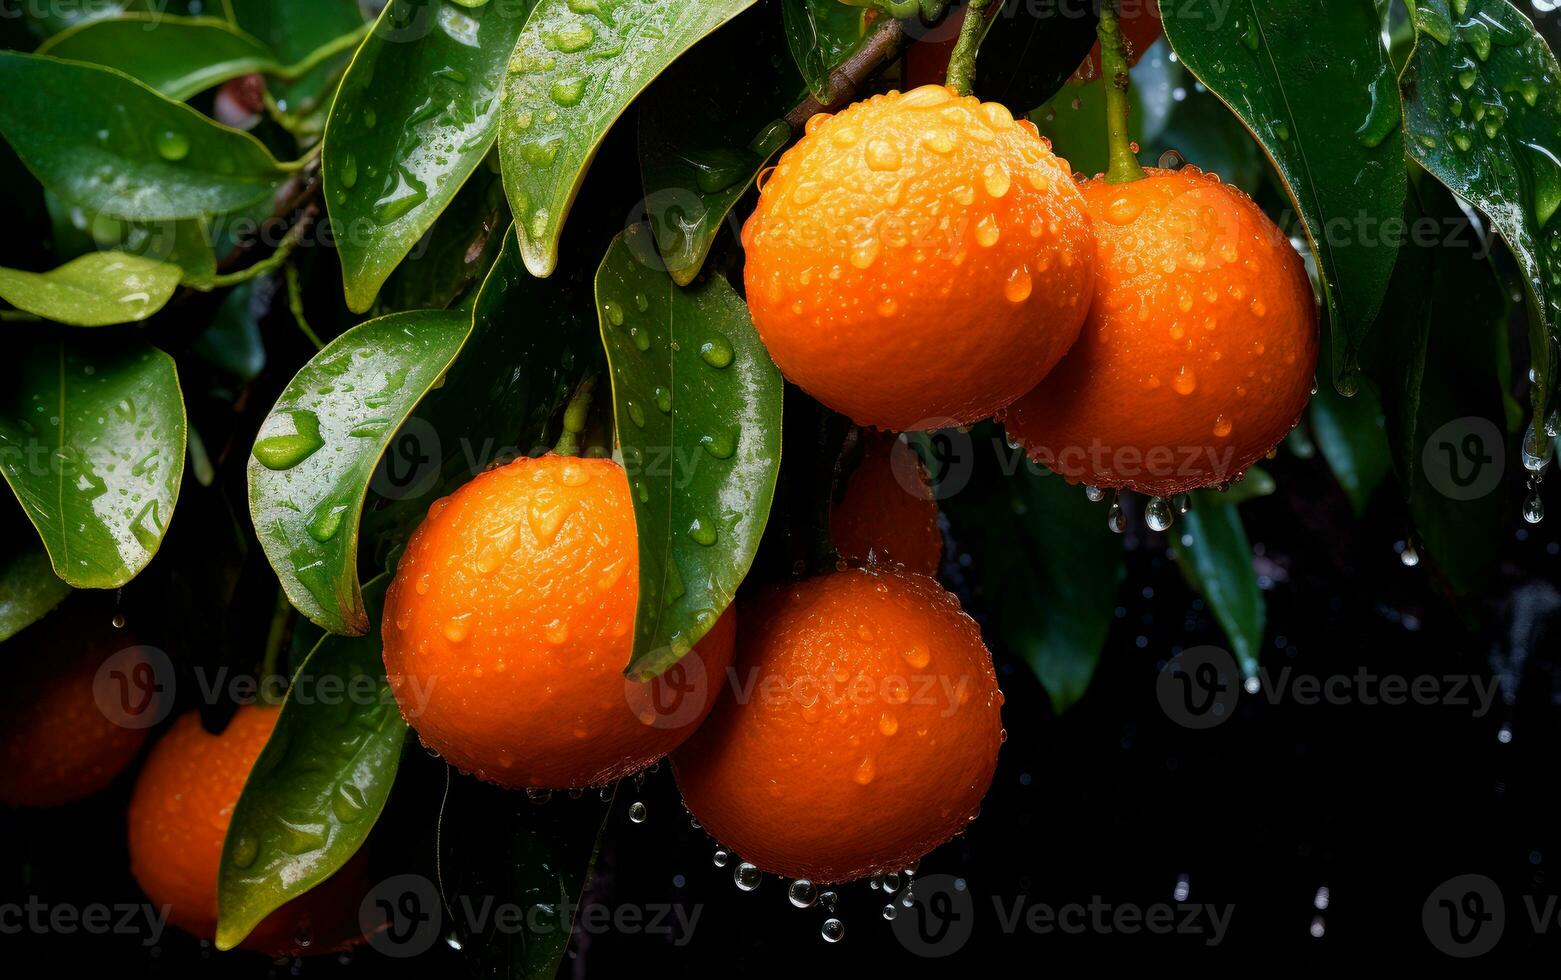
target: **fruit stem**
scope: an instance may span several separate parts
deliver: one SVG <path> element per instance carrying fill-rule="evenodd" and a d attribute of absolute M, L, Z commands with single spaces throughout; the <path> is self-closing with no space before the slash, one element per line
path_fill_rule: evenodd
<path fill-rule="evenodd" d="M 597 381 L 596 374 L 591 374 L 582 380 L 565 408 L 562 433 L 553 451 L 555 455 L 566 456 L 578 456 L 581 450 L 580 437 L 587 428 Z"/>
<path fill-rule="evenodd" d="M 279 588 L 260 668 L 260 683 L 257 689 L 258 698 L 269 704 L 280 704 L 285 691 L 285 686 L 272 684 L 271 679 L 278 675 L 281 665 L 281 654 L 289 629 L 293 610 L 284 590 Z"/>
<path fill-rule="evenodd" d="M 1109 0 L 1101 6 L 1098 34 L 1101 46 L 1102 75 L 1106 86 L 1106 109 L 1108 134 L 1109 164 L 1105 179 L 1107 183 L 1120 184 L 1142 179 L 1147 175 L 1138 160 L 1130 138 L 1128 95 L 1130 80 L 1126 48 L 1121 32 L 1115 0 Z"/>
<path fill-rule="evenodd" d="M 967 0 L 964 11 L 964 17 L 957 43 L 949 62 L 946 77 L 946 85 L 957 94 L 963 96 L 972 94 L 978 51 L 989 26 L 984 12 L 990 0 Z"/>

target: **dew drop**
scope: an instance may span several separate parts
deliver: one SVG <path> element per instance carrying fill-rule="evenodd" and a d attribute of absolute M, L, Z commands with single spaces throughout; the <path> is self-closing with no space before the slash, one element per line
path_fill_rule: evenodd
<path fill-rule="evenodd" d="M 994 214 L 986 214 L 977 224 L 975 237 L 979 246 L 989 248 L 997 244 L 1000 237 L 1000 230 Z"/>
<path fill-rule="evenodd" d="M 190 151 L 190 143 L 188 137 L 180 131 L 169 129 L 158 133 L 155 142 L 158 154 L 164 159 L 171 162 L 177 162 L 187 157 Z"/>
<path fill-rule="evenodd" d="M 1173 511 L 1165 498 L 1157 496 L 1151 499 L 1145 510 L 1145 522 L 1150 529 L 1157 532 L 1164 532 L 1172 526 L 1173 520 Z"/>
<path fill-rule="evenodd" d="M 738 889 L 744 892 L 753 892 L 758 888 L 762 880 L 762 872 L 753 864 L 746 862 L 740 862 L 734 870 L 733 879 Z"/>
<path fill-rule="evenodd" d="M 886 140 L 876 139 L 869 142 L 865 151 L 865 157 L 868 167 L 872 170 L 880 172 L 892 172 L 898 170 L 902 164 L 902 159 L 899 149 L 892 143 Z"/>
<path fill-rule="evenodd" d="M 298 410 L 282 413 L 278 418 L 290 420 L 293 432 L 268 436 L 257 441 L 253 448 L 253 455 L 262 465 L 272 470 L 286 470 L 298 465 L 311 456 L 323 446 L 318 415 L 311 411 Z"/>
<path fill-rule="evenodd" d="M 1104 500 L 1106 494 L 1104 490 L 1099 487 L 1091 485 L 1085 485 L 1084 490 L 1087 499 L 1094 503 L 1098 503 Z"/>
<path fill-rule="evenodd" d="M 824 940 L 832 944 L 840 942 L 845 936 L 845 925 L 840 919 L 832 917 L 826 920 L 821 927 L 821 935 Z"/>
<path fill-rule="evenodd" d="M 731 365 L 734 355 L 732 345 L 723 337 L 718 336 L 700 345 L 700 356 L 707 364 L 719 369 L 724 369 Z"/>
<path fill-rule="evenodd" d="M 1022 303 L 1029 299 L 1033 290 L 1033 280 L 1028 270 L 1021 266 L 1012 271 L 1004 287 L 1005 298 L 1012 303 Z"/>

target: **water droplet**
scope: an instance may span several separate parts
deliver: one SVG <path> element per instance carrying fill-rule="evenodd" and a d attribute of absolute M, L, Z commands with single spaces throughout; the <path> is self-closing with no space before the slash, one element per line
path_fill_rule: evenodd
<path fill-rule="evenodd" d="M 170 129 L 159 132 L 155 140 L 157 152 L 164 159 L 171 162 L 177 162 L 188 156 L 190 149 L 190 143 L 188 137 L 180 131 Z"/>
<path fill-rule="evenodd" d="M 758 888 L 762 880 L 762 872 L 753 864 L 746 862 L 740 862 L 734 870 L 733 879 L 738 889 L 744 892 L 752 892 Z"/>
<path fill-rule="evenodd" d="M 1172 387 L 1179 395 L 1190 395 L 1197 387 L 1197 381 L 1195 373 L 1184 364 L 1172 380 Z"/>
<path fill-rule="evenodd" d="M 821 927 L 821 935 L 824 940 L 832 944 L 840 942 L 845 936 L 845 925 L 840 919 L 832 917 L 826 920 Z"/>
<path fill-rule="evenodd" d="M 933 151 L 940 154 L 948 154 L 952 152 L 955 146 L 954 136 L 946 130 L 930 130 L 922 135 L 922 143 Z"/>
<path fill-rule="evenodd" d="M 561 79 L 553 83 L 549 91 L 550 98 L 558 105 L 564 107 L 572 107 L 579 104 L 582 100 L 586 89 L 587 79 L 583 77 Z"/>
<path fill-rule="evenodd" d="M 1104 490 L 1096 486 L 1090 485 L 1085 485 L 1084 490 L 1087 499 L 1092 502 L 1098 503 L 1105 499 L 1106 494 Z"/>
<path fill-rule="evenodd" d="M 551 790 L 547 789 L 533 788 L 526 788 L 526 794 L 528 801 L 535 805 L 542 805 L 548 803 L 551 799 Z"/>
<path fill-rule="evenodd" d="M 292 432 L 271 435 L 258 440 L 254 445 L 253 454 L 257 461 L 271 470 L 287 470 L 299 464 L 311 456 L 323 446 L 318 417 L 313 411 L 297 410 L 282 413 L 274 418 L 290 421 Z"/>
<path fill-rule="evenodd" d="M 790 884 L 788 888 L 788 899 L 795 908 L 807 908 L 813 906 L 818 901 L 818 890 L 812 882 L 806 879 L 798 879 Z"/>
<path fill-rule="evenodd" d="M 1118 534 L 1124 533 L 1126 529 L 1126 519 L 1119 500 L 1113 500 L 1108 513 L 1108 526 L 1111 531 Z"/>
<path fill-rule="evenodd" d="M 1172 510 L 1165 498 L 1157 496 L 1151 499 L 1145 510 L 1145 522 L 1150 529 L 1157 532 L 1164 532 L 1172 526 L 1173 520 Z"/>
<path fill-rule="evenodd" d="M 1014 269 L 1004 287 L 1005 298 L 1012 303 L 1023 303 L 1031 296 L 1033 289 L 1033 280 L 1028 270 L 1022 266 Z"/>
<path fill-rule="evenodd" d="M 350 189 L 356 185 L 358 178 L 358 171 L 356 158 L 352 153 L 346 153 L 343 158 L 337 175 L 343 188 Z"/>
<path fill-rule="evenodd" d="M 1420 561 L 1420 557 L 1413 544 L 1414 543 L 1406 543 L 1405 547 L 1400 553 L 1400 559 L 1402 564 L 1406 567 L 1416 567 Z"/>
<path fill-rule="evenodd" d="M 727 850 L 718 847 L 715 851 L 713 857 L 713 863 L 715 867 L 720 868 L 726 867 L 730 860 L 731 855 Z"/>
<path fill-rule="evenodd" d="M 986 248 L 990 248 L 998 242 L 1000 237 L 1000 229 L 994 215 L 988 213 L 977 223 L 975 237 L 979 246 Z"/>
<path fill-rule="evenodd" d="M 1000 162 L 988 164 L 983 173 L 983 184 L 988 194 L 995 199 L 1004 197 L 1008 192 L 1011 186 L 1011 179 L 1007 168 Z"/>
<path fill-rule="evenodd" d="M 1219 415 L 1216 419 L 1213 428 L 1213 434 L 1217 437 L 1224 438 L 1230 435 L 1233 427 L 1231 422 L 1225 415 Z"/>
<path fill-rule="evenodd" d="M 866 148 L 865 157 L 868 167 L 872 170 L 882 172 L 890 172 L 898 170 L 902 164 L 902 159 L 899 149 L 892 143 L 886 140 L 876 139 L 869 142 Z"/>
<path fill-rule="evenodd" d="M 1109 222 L 1120 226 L 1130 224 L 1142 213 L 1143 203 L 1135 197 L 1128 197 L 1124 196 L 1116 199 L 1107 206 L 1106 216 Z"/>
<path fill-rule="evenodd" d="M 389 189 L 374 205 L 375 218 L 382 224 L 393 222 L 405 216 L 427 200 L 427 186 L 405 166 L 397 166 L 394 183 Z"/>
<path fill-rule="evenodd" d="M 1428 4 L 1417 4 L 1415 23 L 1419 32 L 1429 36 L 1444 46 L 1450 43 L 1452 36 L 1452 26 L 1445 14 Z"/>
<path fill-rule="evenodd" d="M 630 821 L 635 824 L 643 824 L 646 820 L 648 815 L 646 805 L 642 802 L 636 801 L 630 805 L 628 812 Z"/>
<path fill-rule="evenodd" d="M 875 263 L 880 251 L 880 243 L 878 237 L 872 237 L 857 243 L 853 248 L 850 258 L 851 265 L 858 269 L 868 269 Z"/>
<path fill-rule="evenodd" d="M 320 504 L 313 513 L 307 525 L 307 531 L 314 540 L 323 544 L 333 539 L 340 530 L 344 517 L 349 510 L 349 505 L 328 500 Z"/>
<path fill-rule="evenodd" d="M 251 867 L 258 857 L 259 845 L 258 839 L 248 834 L 241 834 L 235 842 L 232 854 L 232 860 L 235 866 L 242 869 Z"/>
<path fill-rule="evenodd" d="M 707 364 L 719 369 L 724 369 L 732 363 L 734 356 L 734 352 L 730 342 L 723 337 L 718 336 L 700 345 L 700 356 Z"/>
<path fill-rule="evenodd" d="M 688 530 L 689 536 L 697 543 L 705 547 L 713 546 L 718 541 L 718 530 L 710 521 L 695 517 Z"/>
<path fill-rule="evenodd" d="M 1538 524 L 1543 521 L 1545 514 L 1544 505 L 1537 487 L 1530 490 L 1524 501 L 1522 508 L 1522 515 L 1525 521 L 1531 524 Z"/>

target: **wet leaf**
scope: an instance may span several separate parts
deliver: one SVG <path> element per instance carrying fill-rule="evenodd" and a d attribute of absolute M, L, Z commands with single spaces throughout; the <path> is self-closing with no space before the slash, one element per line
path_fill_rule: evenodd
<path fill-rule="evenodd" d="M 360 515 L 370 481 L 392 436 L 453 360 L 471 330 L 470 316 L 458 311 L 422 311 L 388 316 L 361 324 L 332 341 L 295 375 L 262 425 L 248 465 L 250 511 L 258 537 L 291 602 L 311 620 L 333 633 L 362 635 L 371 628 L 359 589 L 357 566 Z"/>
<path fill-rule="evenodd" d="M 837 0 L 781 0 L 782 20 L 791 57 L 813 95 L 826 101 L 829 91 L 829 79 L 832 71 L 852 55 L 869 33 L 865 10 L 860 6 L 850 6 Z"/>
<path fill-rule="evenodd" d="M 1561 222 L 1555 213 L 1561 209 L 1561 66 L 1527 17 L 1503 0 L 1414 0 L 1417 45 L 1403 75 L 1409 147 L 1416 161 L 1447 187 L 1485 213 L 1517 258 L 1529 293 L 1531 350 L 1551 354 L 1536 357 L 1535 409 L 1542 418 L 1557 381 L 1551 374 L 1555 347 L 1561 340 Z"/>
<path fill-rule="evenodd" d="M 1392 470 L 1381 406 L 1374 393 L 1364 390 L 1347 399 L 1328 387 L 1320 387 L 1309 408 L 1311 429 L 1317 445 L 1346 495 L 1356 516 L 1363 515 L 1374 493 Z"/>
<path fill-rule="evenodd" d="M 173 359 L 133 337 L 107 334 L 85 338 L 75 332 L 52 328 L 17 334 L 9 358 L 8 380 L 0 386 L 0 468 L 40 536 L 58 576 L 77 588 L 115 588 L 133 579 L 158 551 L 177 501 L 186 455 L 186 415 Z"/>
<path fill-rule="evenodd" d="M 175 101 L 182 101 L 224 82 L 249 73 L 278 71 L 282 67 L 269 47 L 239 30 L 225 20 L 210 17 L 192 18 L 147 13 L 87 22 L 50 37 L 35 53 L 117 69 L 137 79 Z"/>
<path fill-rule="evenodd" d="M 1333 340 L 1333 378 L 1340 391 L 1353 391 L 1359 351 L 1381 305 L 1393 267 L 1396 248 L 1384 244 L 1378 231 L 1401 214 L 1407 188 L 1402 112 L 1396 79 L 1381 40 L 1381 24 L 1371 0 L 1239 0 L 1228 8 L 1214 0 L 1167 0 L 1162 6 L 1166 37 L 1186 67 L 1236 114 L 1267 152 L 1297 211 L 1319 269 Z"/>
<path fill-rule="evenodd" d="M 146 259 L 175 264 L 183 270 L 183 282 L 195 288 L 209 288 L 216 274 L 216 260 L 205 223 L 199 218 L 180 221 L 132 222 L 96 213 L 67 201 L 57 194 L 45 192 L 46 205 L 53 230 L 54 255 L 63 262 L 97 251 L 126 253 Z"/>
<path fill-rule="evenodd" d="M 268 46 L 284 64 L 294 66 L 313 60 L 319 66 L 299 77 L 283 81 L 273 79 L 269 87 L 279 109 L 302 124 L 307 133 L 318 133 L 324 124 L 323 113 L 337 89 L 337 83 L 372 14 L 375 4 L 360 4 L 358 0 L 222 0 L 232 12 L 236 26 Z"/>
<path fill-rule="evenodd" d="M 1266 620 L 1266 603 L 1257 581 L 1251 546 L 1236 504 L 1211 491 L 1194 491 L 1192 508 L 1169 533 L 1169 541 L 1190 586 L 1203 597 L 1224 631 L 1245 674 L 1250 677 L 1257 673 Z"/>
<path fill-rule="evenodd" d="M 486 165 L 478 167 L 431 229 L 420 239 L 382 287 L 376 308 L 381 312 L 446 308 L 462 297 L 471 300 L 471 290 L 485 279 L 509 232 L 510 218 L 495 155 L 490 155 Z"/>
<path fill-rule="evenodd" d="M 1002 103 L 1016 115 L 1027 114 L 1053 97 L 1077 69 L 1096 43 L 1098 19 L 1095 5 L 1074 3 L 1069 0 L 1006 0 L 996 13 L 980 48 L 976 67 L 975 92 L 982 100 Z M 1072 149 L 1063 146 L 1064 156 Z"/>
<path fill-rule="evenodd" d="M 973 555 L 967 580 L 991 618 L 983 625 L 994 646 L 1027 663 L 1049 695 L 1054 711 L 1060 714 L 1081 699 L 1088 688 L 1112 622 L 1125 569 L 1121 540 L 1108 528 L 1106 506 L 1089 502 L 1083 491 L 1009 450 L 992 427 L 979 427 L 972 436 L 975 469 L 969 486 L 941 502 L 954 528 L 954 540 Z M 954 460 L 938 461 L 946 470 Z"/>
<path fill-rule="evenodd" d="M 233 812 L 223 847 L 218 883 L 218 949 L 232 949 L 272 912 L 332 876 L 359 850 L 381 814 L 395 779 L 408 729 L 385 677 L 378 628 L 388 575 L 364 585 L 364 601 L 374 628 L 362 637 L 325 636 L 295 673 L 270 739 L 256 760 Z"/>
<path fill-rule="evenodd" d="M 720 276 L 687 289 L 676 286 L 660 268 L 659 257 L 643 226 L 633 226 L 615 239 L 596 277 L 597 309 L 610 368 L 619 448 L 635 497 L 641 579 L 633 655 L 627 673 L 638 680 L 653 677 L 680 659 L 708 630 L 731 601 L 751 565 L 771 508 L 780 460 L 782 380 L 753 327 L 746 304 Z"/>
<path fill-rule="evenodd" d="M 250 135 L 221 126 L 190 107 L 167 99 L 132 78 L 110 69 L 0 51 L 0 131 L 33 173 L 50 189 L 93 210 L 126 219 L 161 221 L 235 210 L 266 198 L 275 191 L 288 172 Z"/>
<path fill-rule="evenodd" d="M 73 589 L 53 573 L 47 553 L 36 544 L 21 548 L 16 548 L 0 559 L 0 641 L 7 640 L 40 619 L 61 602 Z"/>
<path fill-rule="evenodd" d="M 783 33 L 768 9 L 758 8 L 735 19 L 725 31 L 721 44 L 696 48 L 659 78 L 640 101 L 639 150 L 646 195 L 644 206 L 666 267 L 678 285 L 687 285 L 697 274 L 723 225 L 738 230 L 728 216 L 764 166 L 793 136 L 784 116 L 804 95 L 803 83 L 785 60 Z M 752 63 L 766 63 L 783 66 L 773 71 L 752 71 Z M 731 50 L 748 51 L 747 59 L 732 59 Z"/>
<path fill-rule="evenodd" d="M 42 36 L 52 35 L 81 24 L 137 12 L 153 12 L 174 15 L 190 14 L 192 6 L 198 10 L 206 0 L 92 0 L 92 2 L 28 3 L 18 5 L 37 33 Z"/>
<path fill-rule="evenodd" d="M 0 297 L 16 308 L 59 323 L 89 328 L 144 320 L 161 309 L 176 290 L 184 274 L 178 266 L 117 252 L 97 252 L 82 256 L 46 273 L 34 273 L 0 267 Z"/>
<path fill-rule="evenodd" d="M 610 126 L 647 85 L 689 47 L 750 5 L 755 0 L 710 0 L 692 5 L 662 3 L 609 6 L 559 0 L 538 0 L 509 64 L 503 97 L 504 125 L 498 137 L 506 189 L 521 238 L 525 263 L 534 275 L 545 277 L 555 269 L 560 231 L 586 172 Z M 575 13 L 576 5 L 595 13 Z"/>
<path fill-rule="evenodd" d="M 323 165 L 326 197 L 334 225 L 345 231 L 338 240 L 348 305 L 356 312 L 366 311 L 391 273 L 427 232 L 489 152 L 496 138 L 505 68 L 532 7 L 532 0 L 496 0 L 468 9 L 439 0 L 394 0 L 382 13 L 374 31 L 354 58 L 334 105 L 326 132 Z"/>

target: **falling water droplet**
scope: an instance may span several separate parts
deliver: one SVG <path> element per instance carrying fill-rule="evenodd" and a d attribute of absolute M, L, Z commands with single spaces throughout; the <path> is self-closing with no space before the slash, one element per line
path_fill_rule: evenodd
<path fill-rule="evenodd" d="M 647 808 L 643 802 L 637 801 L 630 805 L 628 813 L 630 821 L 635 824 L 643 824 L 647 818 Z"/>
<path fill-rule="evenodd" d="M 1412 542 L 1408 542 L 1399 556 L 1402 564 L 1406 567 L 1414 568 L 1420 563 L 1420 557 Z"/>
<path fill-rule="evenodd" d="M 821 927 L 821 936 L 826 942 L 837 943 L 845 937 L 845 925 L 839 918 L 828 918 Z"/>
<path fill-rule="evenodd" d="M 713 857 L 713 863 L 715 867 L 720 868 L 726 867 L 730 860 L 731 855 L 727 850 L 718 847 L 715 851 Z"/>
<path fill-rule="evenodd" d="M 1099 487 L 1091 485 L 1085 485 L 1084 490 L 1087 499 L 1092 502 L 1098 503 L 1105 499 L 1105 491 Z"/>
<path fill-rule="evenodd" d="M 818 890 L 812 882 L 806 879 L 799 879 L 791 883 L 788 889 L 788 898 L 793 906 L 799 908 L 809 908 L 818 901 Z"/>
<path fill-rule="evenodd" d="M 1522 509 L 1522 515 L 1525 521 L 1530 524 L 1538 524 L 1543 521 L 1545 514 L 1544 505 L 1537 487 L 1533 487 L 1529 492 L 1524 501 Z"/>
<path fill-rule="evenodd" d="M 1145 522 L 1150 529 L 1157 532 L 1164 532 L 1172 526 L 1173 520 L 1172 510 L 1165 498 L 1157 496 L 1151 499 L 1145 510 Z"/>
<path fill-rule="evenodd" d="M 753 864 L 746 862 L 740 862 L 734 870 L 733 879 L 738 889 L 744 892 L 752 892 L 758 888 L 762 880 L 762 872 Z"/>

